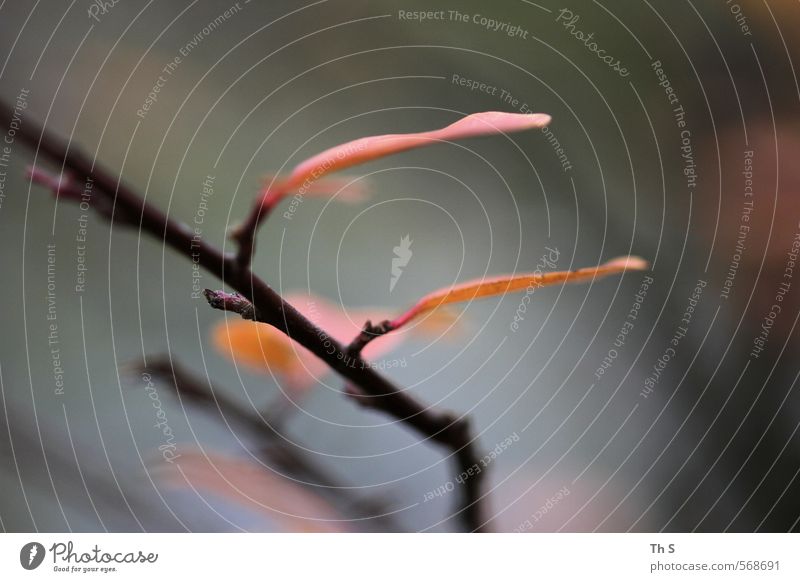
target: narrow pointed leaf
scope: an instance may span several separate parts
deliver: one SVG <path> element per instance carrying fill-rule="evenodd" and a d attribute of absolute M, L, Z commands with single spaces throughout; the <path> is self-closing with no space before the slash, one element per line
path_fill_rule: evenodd
<path fill-rule="evenodd" d="M 424 297 L 408 311 L 390 323 L 392 329 L 397 329 L 422 314 L 443 305 L 466 301 L 524 290 L 530 286 L 536 287 L 584 281 L 630 270 L 644 270 L 648 268 L 648 262 L 638 257 L 627 256 L 614 259 L 597 267 L 584 268 L 572 271 L 561 271 L 544 273 L 540 272 L 499 276 L 463 283 L 447 289 L 438 290 Z"/>
<path fill-rule="evenodd" d="M 396 153 L 444 141 L 451 141 L 479 136 L 522 131 L 546 126 L 552 118 L 548 115 L 539 113 L 528 114 L 500 112 L 483 112 L 467 116 L 441 129 L 426 132 L 403 134 L 393 134 L 365 137 L 336 146 L 312 157 L 298 165 L 279 189 L 289 191 L 299 187 L 308 180 L 315 180 L 326 174 L 337 171 Z"/>

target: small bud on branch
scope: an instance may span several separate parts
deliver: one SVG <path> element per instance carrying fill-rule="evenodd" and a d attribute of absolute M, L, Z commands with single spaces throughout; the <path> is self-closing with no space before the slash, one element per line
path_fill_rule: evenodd
<path fill-rule="evenodd" d="M 239 293 L 230 293 L 222 291 L 215 291 L 208 289 L 204 289 L 203 293 L 210 306 L 215 309 L 234 312 L 239 314 L 244 320 L 256 320 L 255 310 L 253 304 Z"/>

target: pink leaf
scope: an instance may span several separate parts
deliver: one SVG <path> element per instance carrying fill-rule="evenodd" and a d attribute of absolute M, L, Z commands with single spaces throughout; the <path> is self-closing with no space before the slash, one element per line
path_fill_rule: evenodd
<path fill-rule="evenodd" d="M 549 115 L 538 113 L 529 114 L 498 112 L 483 112 L 467 116 L 441 129 L 419 133 L 382 135 L 361 138 L 331 148 L 299 164 L 281 186 L 280 190 L 287 191 L 294 190 L 309 180 L 315 180 L 326 174 L 399 152 L 444 141 L 452 141 L 480 136 L 515 132 L 544 127 L 552 120 Z"/>

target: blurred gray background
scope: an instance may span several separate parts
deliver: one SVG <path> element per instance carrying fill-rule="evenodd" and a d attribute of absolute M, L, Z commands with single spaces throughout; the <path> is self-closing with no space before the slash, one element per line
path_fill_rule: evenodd
<path fill-rule="evenodd" d="M 652 263 L 652 282 L 624 345 L 614 346 L 646 275 L 633 273 L 588 284 L 536 290 L 517 332 L 510 329 L 523 294 L 483 300 L 461 309 L 460 330 L 441 339 L 412 336 L 389 354 L 409 363 L 386 373 L 425 402 L 469 416 L 485 452 L 516 435 L 489 466 L 486 484 L 492 529 L 507 531 L 789 530 L 798 527 L 797 348 L 798 282 L 784 279 L 800 217 L 797 200 L 797 45 L 793 36 L 800 10 L 791 2 L 739 2 L 739 14 L 722 2 L 439 2 L 434 8 L 422 1 L 220 2 L 120 2 L 107 9 L 82 1 L 0 4 L 0 96 L 12 104 L 28 89 L 22 122 L 42 123 L 83 150 L 176 219 L 193 221 L 207 175 L 215 178 L 202 230 L 204 239 L 230 249 L 224 233 L 245 215 L 265 175 L 282 172 L 327 147 L 365 135 L 430 130 L 483 110 L 547 112 L 553 116 L 550 135 L 538 131 L 437 145 L 352 168 L 345 176 L 366 180 L 370 198 L 351 205 L 308 196 L 286 220 L 287 200 L 261 229 L 254 270 L 280 292 L 310 291 L 348 309 L 373 307 L 398 313 L 430 290 L 485 275 L 533 271 L 548 247 L 558 249 L 560 270 L 594 265 L 619 255 L 638 254 Z M 6 531 L 211 531 L 315 529 L 313 518 L 290 525 L 268 507 L 279 498 L 302 516 L 308 505 L 275 489 L 258 502 L 200 484 L 195 489 L 164 477 L 182 463 L 167 464 L 157 450 L 164 440 L 138 367 L 166 357 L 247 411 L 269 413 L 281 392 L 281 379 L 237 368 L 211 345 L 209 330 L 225 316 L 192 297 L 192 264 L 156 240 L 88 212 L 85 291 L 75 292 L 81 208 L 25 180 L 35 154 L 17 142 L 11 148 L 0 207 L 1 305 L 0 519 Z M 177 396 L 166 379 L 152 372 L 159 399 L 184 460 L 194 451 L 226 455 L 325 501 L 342 520 L 336 527 L 359 531 L 454 531 L 460 526 L 451 516 L 456 493 L 424 498 L 456 477 L 442 451 L 380 414 L 359 408 L 340 394 L 341 380 L 331 374 L 280 420 L 277 438 L 340 488 L 299 477 L 264 451 L 263 430 Z M 48 245 L 55 245 L 54 293 L 64 394 L 56 393 L 48 305 Z M 680 325 L 699 280 L 706 283 L 685 334 L 648 397 L 641 394 Z M 745 151 L 753 151 L 755 203 L 742 253 L 735 252 L 743 216 Z M 393 248 L 408 234 L 414 255 L 391 293 L 389 285 Z M 791 283 L 758 358 L 750 355 L 783 280 Z M 593 33 L 597 45 L 625 65 L 625 77 L 599 59 L 574 32 Z M 681 129 L 654 66 L 659 61 L 687 117 Z M 419 10 L 445 11 L 443 19 L 418 22 L 402 15 Z M 160 75 L 165 79 L 151 108 L 137 116 Z M 482 24 L 484 17 L 519 28 L 513 36 Z M 454 81 L 454 75 L 498 88 L 472 91 Z M 615 348 L 613 363 L 599 379 L 595 372 Z M 183 50 L 186 54 L 171 74 L 162 71 Z M 221 283 L 205 275 L 200 284 L 216 289 Z M 557 139 L 570 166 L 553 149 Z"/>

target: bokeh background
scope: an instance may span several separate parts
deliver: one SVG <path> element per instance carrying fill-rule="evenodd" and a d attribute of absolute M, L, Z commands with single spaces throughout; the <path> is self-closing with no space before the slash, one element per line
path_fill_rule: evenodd
<path fill-rule="evenodd" d="M 380 1 L 261 2 L 120 0 L 116 3 L 38 1 L 0 3 L 0 97 L 13 105 L 23 92 L 22 123 L 39 123 L 70 141 L 174 218 L 190 222 L 202 212 L 202 238 L 230 250 L 225 232 L 243 217 L 266 175 L 285 172 L 316 151 L 365 135 L 428 130 L 483 110 L 547 112 L 554 117 L 550 129 L 434 146 L 356 167 L 344 175 L 369 196 L 345 204 L 336 197 L 306 197 L 286 219 L 287 200 L 264 226 L 259 237 L 254 270 L 281 293 L 310 293 L 360 317 L 364 309 L 397 313 L 433 289 L 485 275 L 532 271 L 555 248 L 558 270 L 594 265 L 619 255 L 636 254 L 652 262 L 651 272 L 537 290 L 514 331 L 521 293 L 459 307 L 457 326 L 445 335 L 406 334 L 383 362 L 403 362 L 385 373 L 425 402 L 469 416 L 482 451 L 501 450 L 486 468 L 487 519 L 499 531 L 789 531 L 800 520 L 800 397 L 796 390 L 800 280 L 791 246 L 800 232 L 797 43 L 800 6 L 787 0 L 570 2 Z M 35 153 L 18 142 L 11 145 L 0 196 L 1 317 L 0 354 L 0 527 L 7 531 L 456 531 L 454 470 L 442 450 L 377 412 L 362 409 L 341 394 L 342 381 L 331 373 L 300 391 L 277 372 L 235 365 L 211 340 L 224 315 L 192 296 L 193 266 L 159 241 L 53 196 L 24 177 Z M 172 362 L 190 382 L 242 411 L 177 396 L 169 374 L 160 373 Z M 393 248 L 410 236 L 413 255 L 390 292 Z M 626 69 L 621 75 L 594 54 L 573 32 L 586 34 Z M 419 22 L 404 15 L 427 10 L 443 11 L 440 19 Z M 138 114 L 160 76 L 164 79 L 155 103 Z M 55 385 L 54 346 L 63 372 L 63 392 Z M 86 287 L 75 290 L 83 250 Z M 495 89 L 472 90 L 457 81 L 465 78 Z M 213 196 L 202 198 L 203 182 L 213 176 Z M 216 289 L 221 283 L 204 274 L 199 284 Z M 633 323 L 621 345 L 615 342 L 626 321 Z M 488 28 L 482 17 L 508 26 Z"/>

